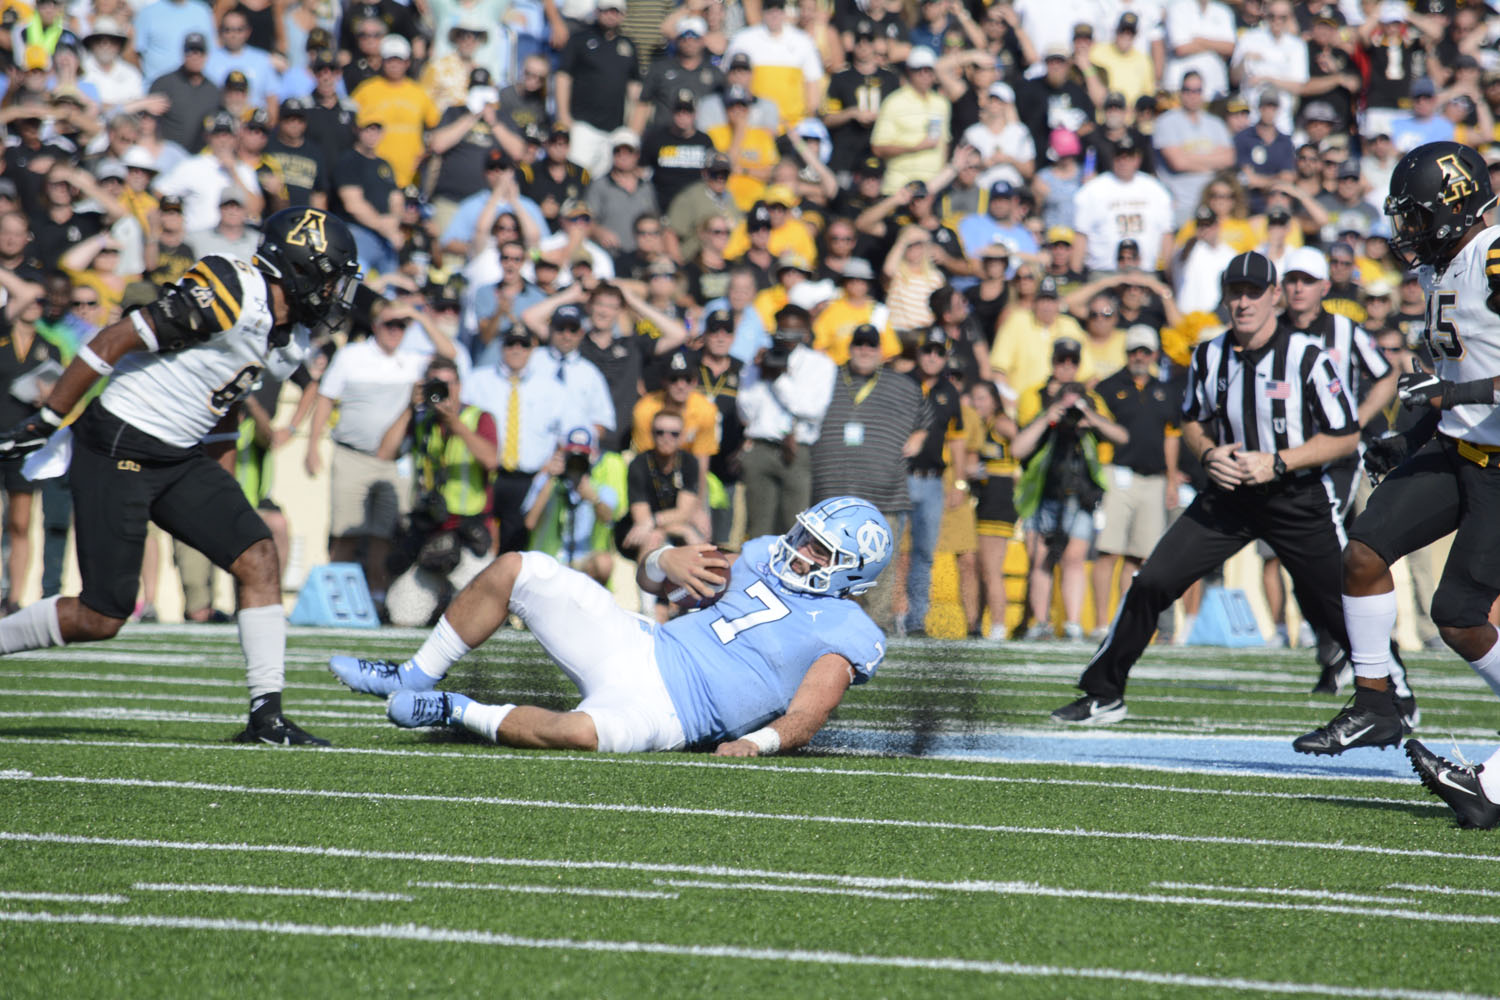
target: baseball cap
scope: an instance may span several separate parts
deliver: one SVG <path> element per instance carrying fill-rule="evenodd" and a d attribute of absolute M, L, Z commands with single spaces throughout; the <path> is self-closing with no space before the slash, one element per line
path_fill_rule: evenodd
<path fill-rule="evenodd" d="M 676 263 L 668 257 L 662 257 L 648 264 L 646 271 L 648 277 L 675 277 L 677 273 Z"/>
<path fill-rule="evenodd" d="M 208 130 L 210 134 L 237 133 L 239 125 L 238 121 L 231 113 L 224 111 L 220 111 L 211 116 Z"/>
<path fill-rule="evenodd" d="M 1291 214 L 1286 208 L 1274 208 L 1269 211 L 1267 215 L 1268 225 L 1289 225 L 1291 221 Z"/>
<path fill-rule="evenodd" d="M 1159 105 L 1155 96 L 1150 94 L 1146 94 L 1137 98 L 1134 108 L 1137 114 L 1144 112 L 1154 114 L 1159 111 Z"/>
<path fill-rule="evenodd" d="M 596 448 L 597 441 L 591 428 L 584 426 L 577 426 L 568 431 L 562 443 L 562 450 L 568 454 L 577 454 L 592 455 Z"/>
<path fill-rule="evenodd" d="M 204 34 L 200 32 L 192 32 L 185 36 L 183 43 L 183 49 L 184 53 L 193 52 L 206 52 L 208 48 L 207 40 Z"/>
<path fill-rule="evenodd" d="M 912 46 L 906 60 L 906 67 L 911 70 L 927 68 L 934 69 L 937 61 L 933 50 L 924 46 Z"/>
<path fill-rule="evenodd" d="M 610 149 L 615 149 L 627 147 L 637 150 L 641 148 L 640 138 L 629 128 L 622 127 L 613 131 L 610 135 Z"/>
<path fill-rule="evenodd" d="M 729 70 L 749 70 L 753 67 L 750 58 L 747 53 L 739 52 L 732 56 L 728 66 Z"/>
<path fill-rule="evenodd" d="M 764 192 L 763 199 L 767 206 L 774 206 L 791 207 L 797 203 L 797 198 L 788 186 L 781 184 L 775 184 L 767 187 Z"/>
<path fill-rule="evenodd" d="M 549 321 L 549 330 L 579 330 L 582 326 L 582 312 L 577 305 L 568 304 L 558 307 L 552 314 Z"/>
<path fill-rule="evenodd" d="M 124 164 L 120 159 L 109 158 L 101 161 L 96 168 L 95 175 L 98 180 L 115 179 L 123 182 L 126 178 L 126 169 Z"/>
<path fill-rule="evenodd" d="M 1116 156 L 1125 155 L 1140 155 L 1140 147 L 1131 133 L 1127 132 L 1113 143 L 1113 151 Z"/>
<path fill-rule="evenodd" d="M 868 157 L 855 165 L 853 173 L 858 176 L 877 177 L 883 176 L 885 169 L 884 161 L 875 157 Z"/>
<path fill-rule="evenodd" d="M 518 323 L 511 327 L 504 335 L 502 342 L 502 346 L 524 345 L 529 347 L 533 345 L 532 335 L 523 325 Z"/>
<path fill-rule="evenodd" d="M 1043 277 L 1039 283 L 1036 295 L 1039 298 L 1051 298 L 1055 299 L 1059 297 L 1059 289 L 1057 283 L 1053 277 L 1049 275 Z"/>
<path fill-rule="evenodd" d="M 996 181 L 991 185 L 989 193 L 991 198 L 1005 198 L 1013 196 L 1016 192 L 1014 186 L 1007 180 L 1002 178 Z"/>
<path fill-rule="evenodd" d="M 1370 228 L 1366 219 L 1361 212 L 1348 212 L 1340 214 L 1336 224 L 1336 229 L 1340 235 L 1351 234 L 1362 239 L 1368 235 Z"/>
<path fill-rule="evenodd" d="M 1195 225 L 1200 228 L 1217 223 L 1218 218 L 1211 208 L 1206 205 L 1201 205 L 1195 212 L 1194 217 Z"/>
<path fill-rule="evenodd" d="M 845 262 L 841 275 L 841 279 L 855 279 L 869 281 L 874 279 L 873 269 L 868 261 L 862 258 L 854 257 Z"/>
<path fill-rule="evenodd" d="M 1406 3 L 1401 0 L 1384 0 L 1377 7 L 1377 19 L 1379 23 L 1406 23 L 1409 10 Z"/>
<path fill-rule="evenodd" d="M 1226 113 L 1248 113 L 1249 105 L 1243 97 L 1236 94 L 1227 98 L 1225 106 Z M 1260 101 L 1260 105 L 1279 105 L 1272 92 L 1268 92 Z"/>
<path fill-rule="evenodd" d="M 691 36 L 700 38 L 707 34 L 707 25 L 703 18 L 696 16 L 689 16 L 681 19 L 678 24 L 675 37 L 680 38 Z"/>
<path fill-rule="evenodd" d="M 1079 22 L 1074 25 L 1072 35 L 1073 39 L 1082 38 L 1092 39 L 1094 36 L 1094 29 L 1091 23 L 1083 22 Z"/>
<path fill-rule="evenodd" d="M 1117 257 L 1127 251 L 1139 255 L 1140 250 L 1138 241 L 1132 238 L 1126 238 L 1119 241 L 1116 251 Z"/>
<path fill-rule="evenodd" d="M 1303 110 L 1304 121 L 1311 122 L 1337 123 L 1338 116 L 1332 105 L 1324 101 L 1312 101 Z"/>
<path fill-rule="evenodd" d="M 236 89 L 249 90 L 249 82 L 246 74 L 238 70 L 232 70 L 226 76 L 223 85 L 223 89 Z"/>
<path fill-rule="evenodd" d="M 160 198 L 159 203 L 160 210 L 166 212 L 176 212 L 181 213 L 184 209 L 183 200 L 180 196 L 169 195 Z"/>
<path fill-rule="evenodd" d="M 263 131 L 268 131 L 270 127 L 270 121 L 269 114 L 265 108 L 256 108 L 244 122 L 244 126 L 257 128 Z"/>
<path fill-rule="evenodd" d="M 1052 345 L 1052 359 L 1055 364 L 1059 360 L 1071 358 L 1076 361 L 1081 359 L 1082 345 L 1077 339 L 1069 336 L 1063 336 L 1055 339 Z"/>
<path fill-rule="evenodd" d="M 305 117 L 310 109 L 311 103 L 306 97 L 291 97 L 281 101 L 280 112 L 281 117 L 296 116 Z"/>
<path fill-rule="evenodd" d="M 579 217 L 592 214 L 589 205 L 581 199 L 575 198 L 569 198 L 564 201 L 559 212 L 559 217 L 565 219 Z"/>
<path fill-rule="evenodd" d="M 497 146 L 489 150 L 486 155 L 485 164 L 485 170 L 500 169 L 509 169 L 512 165 L 512 161 L 502 148 Z"/>
<path fill-rule="evenodd" d="M 723 102 L 726 107 L 734 105 L 751 105 L 754 99 L 749 90 L 744 87 L 736 85 L 728 88 L 724 95 Z"/>
<path fill-rule="evenodd" d="M 1047 229 L 1045 236 L 1045 241 L 1048 245 L 1061 243 L 1071 245 L 1075 242 L 1076 234 L 1072 228 L 1060 225 L 1055 225 Z"/>
<path fill-rule="evenodd" d="M 730 162 L 727 156 L 721 153 L 714 153 L 709 156 L 704 168 L 705 173 L 713 174 L 712 173 L 720 172 L 726 174 L 730 172 L 731 166 Z"/>
<path fill-rule="evenodd" d="M 1108 94 L 1103 105 L 1106 109 L 1117 108 L 1123 109 L 1127 106 L 1127 102 L 1123 93 L 1117 91 L 1113 91 Z"/>
<path fill-rule="evenodd" d="M 920 344 L 922 348 L 933 347 L 941 347 L 945 354 L 948 349 L 948 336 L 941 326 L 934 326 L 929 329 L 923 337 Z"/>
<path fill-rule="evenodd" d="M 1263 255 L 1254 251 L 1248 251 L 1235 256 L 1223 272 L 1222 279 L 1225 285 L 1233 283 L 1247 283 L 1263 289 L 1277 283 L 1277 274 L 1275 266 Z"/>
<path fill-rule="evenodd" d="M 626 4 L 625 0 L 598 0 L 596 7 L 597 10 L 614 10 L 622 12 L 626 10 Z"/>
<path fill-rule="evenodd" d="M 674 111 L 685 110 L 691 111 L 695 109 L 697 101 L 696 96 L 692 90 L 684 88 L 678 90 L 675 94 L 672 107 Z"/>
<path fill-rule="evenodd" d="M 311 60 L 311 67 L 314 72 L 324 69 L 336 69 L 338 65 L 336 56 L 331 49 L 320 49 L 315 52 Z"/>
<path fill-rule="evenodd" d="M 989 87 L 988 92 L 989 96 L 998 98 L 1008 103 L 1015 104 L 1015 94 L 1013 89 L 1007 84 L 1003 82 L 996 82 Z"/>
<path fill-rule="evenodd" d="M 243 206 L 243 201 L 236 188 L 230 185 L 224 189 L 220 196 L 219 201 L 219 205 L 234 204 Z"/>
<path fill-rule="evenodd" d="M 1051 60 L 1056 59 L 1066 61 L 1068 58 L 1068 47 L 1062 44 L 1052 44 L 1047 47 L 1044 56 L 1044 60 Z"/>
<path fill-rule="evenodd" d="M 1337 169 L 1336 176 L 1337 179 L 1359 179 L 1361 175 L 1359 162 L 1356 159 L 1350 158 L 1341 163 Z"/>
<path fill-rule="evenodd" d="M 1410 94 L 1413 98 L 1424 97 L 1431 97 L 1436 95 L 1436 88 L 1434 82 L 1429 78 L 1423 77 L 1412 82 Z"/>
<path fill-rule="evenodd" d="M 692 378 L 692 371 L 686 354 L 680 350 L 671 354 L 667 367 L 667 380 L 670 381 L 674 378 Z"/>
<path fill-rule="evenodd" d="M 807 274 L 812 274 L 811 265 L 804 255 L 795 251 L 785 251 L 776 258 L 774 270 L 778 272 L 789 269 L 800 271 Z"/>
<path fill-rule="evenodd" d="M 1148 349 L 1154 351 L 1158 349 L 1159 343 L 1158 335 L 1151 327 L 1144 324 L 1135 324 L 1127 329 L 1125 337 L 1125 348 L 1127 353 L 1136 349 Z"/>
<path fill-rule="evenodd" d="M 726 308 L 719 308 L 710 312 L 703 318 L 704 333 L 719 331 L 733 332 L 735 325 L 731 311 Z"/>
<path fill-rule="evenodd" d="M 121 161 L 126 169 L 139 169 L 155 173 L 159 170 L 155 160 L 147 150 L 139 146 L 133 146 L 127 149 Z"/>
<path fill-rule="evenodd" d="M 1137 32 L 1139 28 L 1139 17 L 1133 12 L 1127 11 L 1120 17 L 1115 31 L 1126 31 Z"/>
<path fill-rule="evenodd" d="M 880 346 L 881 340 L 880 333 L 876 327 L 867 323 L 855 328 L 851 335 L 850 347 L 859 346 L 876 347 Z"/>
<path fill-rule="evenodd" d="M 1304 246 L 1293 249 L 1282 259 L 1283 274 L 1301 273 L 1309 276 L 1316 280 L 1326 280 L 1328 276 L 1327 261 L 1323 254 L 1315 248 Z"/>
<path fill-rule="evenodd" d="M 746 230 L 750 232 L 772 228 L 772 225 L 768 208 L 762 203 L 757 202 L 746 216 Z"/>
<path fill-rule="evenodd" d="M 411 46 L 409 41 L 401 35 L 392 33 L 385 36 L 381 41 L 379 48 L 379 53 L 382 59 L 393 58 L 410 60 L 411 56 Z"/>

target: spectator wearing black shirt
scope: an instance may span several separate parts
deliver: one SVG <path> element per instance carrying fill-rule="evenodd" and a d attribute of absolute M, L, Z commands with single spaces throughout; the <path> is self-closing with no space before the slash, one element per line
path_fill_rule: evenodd
<path fill-rule="evenodd" d="M 347 19 L 343 22 L 343 36 L 340 41 L 340 51 L 350 53 L 351 57 L 340 72 L 346 93 L 352 93 L 364 81 L 378 75 L 382 61 L 379 52 L 381 43 L 389 32 L 385 24 L 379 17 L 371 15 Z M 349 37 L 352 26 L 353 37 Z"/>
<path fill-rule="evenodd" d="M 33 256 L 30 247 L 32 236 L 27 218 L 18 211 L 12 209 L 0 213 L 0 269 L 15 275 L 22 280 L 40 285 L 44 279 L 44 273 Z M 9 178 L 0 178 L 0 189 L 8 182 Z"/>
<path fill-rule="evenodd" d="M 709 460 L 709 472 L 717 479 L 727 495 L 728 504 L 710 509 L 712 542 L 725 545 L 730 538 L 734 512 L 734 499 L 741 471 L 737 455 L 744 441 L 744 430 L 736 402 L 741 383 L 743 363 L 728 354 L 734 339 L 734 320 L 728 309 L 717 309 L 704 317 L 701 347 L 697 355 L 698 388 L 719 410 L 719 449 Z"/>
<path fill-rule="evenodd" d="M 356 107 L 338 93 L 340 77 L 334 55 L 324 50 L 314 56 L 311 64 L 315 80 L 314 91 L 308 100 L 307 117 L 308 124 L 307 133 L 311 140 L 321 147 L 325 164 L 332 166 L 347 151 L 353 147 Z"/>
<path fill-rule="evenodd" d="M 702 36 L 707 27 L 700 17 L 688 16 L 679 20 L 676 31 L 675 51 L 655 61 L 646 72 L 640 97 L 631 119 L 631 130 L 640 135 L 651 125 L 658 125 L 670 119 L 680 92 L 686 90 L 692 92 L 695 102 L 728 87 L 724 73 L 708 59 Z"/>
<path fill-rule="evenodd" d="M 486 98 L 494 94 L 488 70 L 477 68 L 470 72 L 468 84 L 472 103 L 466 106 L 452 106 L 442 111 L 438 125 L 427 134 L 427 148 L 432 157 L 427 170 L 436 172 L 430 191 L 433 209 L 433 225 L 438 232 L 444 231 L 461 201 L 487 187 L 485 173 L 491 152 L 502 148 L 495 105 Z M 511 145 L 518 152 L 522 149 L 519 137 L 515 137 Z"/>
<path fill-rule="evenodd" d="M 188 150 L 199 150 L 204 144 L 204 122 L 222 103 L 221 89 L 203 75 L 207 60 L 208 41 L 202 34 L 195 32 L 186 36 L 183 45 L 183 62 L 177 69 L 150 83 L 150 93 L 165 96 L 170 103 L 159 119 L 158 134 L 161 138 L 178 144 Z"/>
<path fill-rule="evenodd" d="M 167 196 L 160 199 L 158 232 L 154 256 L 155 263 L 148 267 L 146 276 L 153 284 L 162 285 L 179 280 L 196 262 L 199 256 L 191 245 L 186 242 L 186 229 L 182 199 L 174 196 Z M 148 251 L 148 263 L 153 255 Z"/>
<path fill-rule="evenodd" d="M 641 92 L 640 71 L 635 44 L 619 31 L 624 18 L 625 0 L 598 0 L 596 23 L 573 33 L 562 52 L 554 79 L 558 125 L 571 131 L 574 160 L 592 173 L 601 173 L 608 169 L 608 135 L 625 124 L 625 108 L 639 98 Z"/>
<path fill-rule="evenodd" d="M 1177 396 L 1154 375 L 1159 345 L 1157 333 L 1143 324 L 1128 329 L 1125 339 L 1127 366 L 1100 381 L 1095 390 L 1115 419 L 1130 434 L 1127 442 L 1114 448 L 1112 463 L 1104 470 L 1109 482 L 1101 507 L 1104 525 L 1095 542 L 1098 552 L 1093 571 L 1096 618 L 1101 623 L 1112 619 L 1113 608 L 1108 598 L 1117 560 L 1125 563 L 1120 574 L 1120 597 L 1126 593 L 1133 577 L 1165 529 L 1167 512 L 1177 506 L 1179 479 L 1177 474 L 1180 437 Z"/>
<path fill-rule="evenodd" d="M 681 442 L 684 426 L 682 415 L 664 409 L 653 417 L 651 427 L 653 448 L 641 453 L 629 464 L 627 475 L 628 513 L 615 524 L 615 539 L 621 554 L 633 561 L 664 544 L 693 544 L 704 540 L 693 524 L 699 513 L 701 492 L 698 463 L 682 453 Z"/>
<path fill-rule="evenodd" d="M 1268 89 L 1261 96 L 1255 124 L 1242 130 L 1233 137 L 1237 168 L 1250 194 L 1250 210 L 1253 215 L 1265 212 L 1265 191 L 1274 185 L 1290 183 L 1296 176 L 1296 151 L 1290 137 L 1278 130 L 1276 121 L 1279 110 L 1279 96 L 1276 90 Z"/>
<path fill-rule="evenodd" d="M 38 105 L 34 116 L 18 108 L 10 112 L 14 115 L 8 123 L 12 141 L 4 149 L 5 178 L 11 180 L 15 186 L 15 197 L 21 206 L 33 206 L 41 203 L 45 172 L 31 169 L 32 161 L 40 159 L 72 160 L 78 152 L 71 142 L 50 138 L 45 142 L 41 139 L 45 109 Z"/>
<path fill-rule="evenodd" d="M 36 414 L 46 400 L 50 385 L 38 385 L 35 378 L 30 392 L 25 392 L 16 382 L 48 361 L 61 361 L 58 347 L 39 335 L 35 326 L 42 312 L 37 289 L 8 275 L 0 284 L 9 293 L 3 320 L 4 336 L 0 338 L 0 384 L 11 390 L 0 394 L 0 418 L 9 426 L 16 426 Z M 6 462 L 0 470 L 0 482 L 5 498 L 5 527 L 10 546 L 8 569 L 10 588 L 4 603 L 4 614 L 10 614 L 19 608 L 19 600 L 29 567 L 32 506 L 39 485 L 22 475 L 20 462 Z"/>
<path fill-rule="evenodd" d="M 103 231 L 109 223 L 103 212 L 95 210 L 80 212 L 75 210 L 75 202 L 111 205 L 113 214 L 117 219 L 122 212 L 118 202 L 104 194 L 88 172 L 58 161 L 46 173 L 42 204 L 38 206 L 31 219 L 30 225 L 33 236 L 31 249 L 43 270 L 56 267 L 62 254 L 82 241 Z"/>
<path fill-rule="evenodd" d="M 820 115 L 832 138 L 832 152 L 827 166 L 841 178 L 851 173 L 858 163 L 871 155 L 870 138 L 881 102 L 900 86 L 899 75 L 880 63 L 876 55 L 874 25 L 865 18 L 856 25 L 850 66 L 832 75 Z"/>
<path fill-rule="evenodd" d="M 1308 79 L 1301 89 L 1304 100 L 1318 99 L 1327 103 L 1337 116 L 1340 129 L 1347 130 L 1354 120 L 1357 100 L 1364 83 L 1349 51 L 1340 41 L 1340 23 L 1342 19 L 1336 8 L 1329 3 L 1313 21 L 1307 46 Z M 1299 17 L 1305 9 L 1299 4 L 1297 10 Z"/>
<path fill-rule="evenodd" d="M 676 95 L 670 119 L 652 128 L 642 138 L 641 165 L 652 170 L 652 181 L 660 204 L 670 205 L 679 194 L 699 180 L 717 151 L 711 139 L 695 126 L 696 101 L 691 91 L 683 90 Z"/>
<path fill-rule="evenodd" d="M 404 200 L 390 164 L 374 152 L 383 132 L 383 125 L 378 119 L 361 112 L 357 122 L 356 145 L 337 161 L 332 173 L 335 212 L 347 221 L 358 246 L 360 262 L 366 273 L 394 271 L 398 265 L 397 252 L 402 242 L 401 222 Z"/>
<path fill-rule="evenodd" d="M 1092 129 L 1095 118 L 1095 106 L 1084 87 L 1069 78 L 1071 66 L 1068 49 L 1054 46 L 1045 53 L 1045 74 L 1023 86 L 1018 95 L 1018 111 L 1021 122 L 1031 131 L 1036 148 L 1041 151 L 1049 148 L 1050 131 L 1059 128 L 1085 135 Z"/>
<path fill-rule="evenodd" d="M 1009 249 L 1002 243 L 992 243 L 981 249 L 979 258 L 980 280 L 965 290 L 964 294 L 968 298 L 980 336 L 986 344 L 992 342 L 998 331 L 999 323 L 1009 299 L 1008 269 L 1010 264 Z"/>
<path fill-rule="evenodd" d="M 965 501 L 962 491 L 944 491 L 943 475 L 949 461 L 959 470 L 967 467 L 963 433 L 964 425 L 958 389 L 944 376 L 948 352 L 948 338 L 941 328 L 932 328 L 918 349 L 917 367 L 912 373 L 924 396 L 927 421 L 920 430 L 926 431 L 920 449 L 908 458 L 911 543 L 905 586 L 908 608 L 902 624 L 906 636 L 926 636 L 926 618 L 930 603 L 931 568 L 944 511 Z M 842 431 L 838 428 L 829 428 L 833 434 Z"/>
<path fill-rule="evenodd" d="M 264 155 L 276 163 L 281 173 L 284 197 L 290 205 L 310 205 L 317 208 L 328 208 L 328 169 L 321 147 L 307 138 L 309 100 L 305 98 L 289 98 L 281 103 L 276 135 L 267 144 Z"/>
<path fill-rule="evenodd" d="M 519 164 L 521 192 L 537 204 L 549 225 L 556 229 L 562 205 L 569 200 L 583 200 L 590 181 L 590 173 L 570 158 L 571 146 L 571 133 L 559 121 L 548 133 L 544 147 L 545 157 L 539 162 L 524 161 Z"/>

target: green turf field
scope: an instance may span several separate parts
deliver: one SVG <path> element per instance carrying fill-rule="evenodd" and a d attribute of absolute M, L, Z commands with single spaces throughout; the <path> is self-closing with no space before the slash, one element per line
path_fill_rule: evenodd
<path fill-rule="evenodd" d="M 1500 833 L 1457 830 L 1447 809 L 1414 781 L 1400 752 L 1364 750 L 1321 761 L 1290 754 L 1290 738 L 1330 718 L 1340 702 L 1306 695 L 1316 672 L 1305 653 L 1154 650 L 1136 670 L 1127 722 L 1100 732 L 1061 731 L 1045 713 L 1069 698 L 1084 647 L 896 642 L 874 683 L 853 690 L 811 754 L 739 762 L 687 754 L 617 757 L 503 751 L 437 732 L 395 730 L 377 700 L 347 692 L 321 666 L 328 653 L 409 654 L 420 633 L 294 632 L 289 656 L 287 714 L 337 745 L 323 752 L 230 744 L 244 717 L 243 670 L 233 628 L 137 627 L 112 643 L 0 659 L 0 997 L 600 997 L 1202 997 L 1237 996 L 1432 997 L 1500 994 Z M 1500 704 L 1461 661 L 1428 656 L 1409 661 L 1425 717 L 1417 735 L 1450 757 L 1454 741 L 1479 761 L 1494 748 Z M 470 655 L 445 684 L 482 697 L 568 706 L 566 682 L 525 635 L 508 634 Z"/>

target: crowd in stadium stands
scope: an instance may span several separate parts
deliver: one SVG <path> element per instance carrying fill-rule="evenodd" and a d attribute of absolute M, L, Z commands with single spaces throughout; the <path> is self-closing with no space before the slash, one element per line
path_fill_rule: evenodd
<path fill-rule="evenodd" d="M 263 383 L 246 404 L 235 458 L 242 483 L 287 546 L 268 471 L 276 449 L 305 448 L 306 470 L 329 487 L 331 555 L 362 560 L 377 599 L 411 568 L 459 586 L 472 558 L 537 546 L 606 581 L 616 563 L 668 541 L 723 543 L 783 530 L 808 503 L 847 492 L 867 496 L 909 540 L 901 568 L 868 598 L 878 624 L 903 635 L 925 635 L 935 560 L 952 553 L 968 635 L 1082 638 L 1089 592 L 1097 625 L 1204 475 L 1176 437 L 1189 348 L 1223 327 L 1218 276 L 1235 253 L 1257 248 L 1279 266 L 1299 247 L 1318 251 L 1304 279 L 1324 282 L 1323 308 L 1363 324 L 1392 358 L 1418 345 L 1422 289 L 1393 259 L 1381 201 L 1400 153 L 1437 138 L 1468 143 L 1500 166 L 1500 21 L 1474 0 L 992 0 L 363 0 L 71 0 L 3 0 L 0 209 L 6 426 L 34 410 L 81 342 L 207 254 L 253 255 L 259 220 L 290 204 L 338 213 L 354 233 L 365 277 L 351 324 L 289 388 Z M 58 589 L 68 530 L 67 490 L 26 481 L 13 464 L 2 468 L 11 608 L 33 557 L 44 560 L 43 590 Z M 210 593 L 189 593 L 189 617 L 212 616 Z M 1007 558 L 1029 599 L 1006 602 Z M 44 551 L 28 550 L 33 519 L 44 519 Z M 180 551 L 185 583 L 209 571 Z M 139 614 L 152 615 L 151 565 Z"/>

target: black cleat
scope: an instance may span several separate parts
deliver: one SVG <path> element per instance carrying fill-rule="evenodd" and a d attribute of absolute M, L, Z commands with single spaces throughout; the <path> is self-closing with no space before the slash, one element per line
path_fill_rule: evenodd
<path fill-rule="evenodd" d="M 1386 748 L 1398 746 L 1408 730 L 1398 713 L 1384 714 L 1359 703 L 1356 694 L 1329 723 L 1294 740 L 1293 747 L 1296 752 L 1318 755 L 1338 755 L 1348 750 L 1363 747 L 1377 747 Z"/>
<path fill-rule="evenodd" d="M 1427 789 L 1447 803 L 1455 811 L 1460 826 L 1481 829 L 1490 829 L 1500 823 L 1500 806 L 1487 798 L 1479 778 L 1484 766 L 1460 766 L 1432 753 L 1416 739 L 1410 739 L 1405 746 L 1405 751 L 1422 783 Z"/>
<path fill-rule="evenodd" d="M 331 746 L 330 741 L 310 734 L 282 715 L 277 714 L 259 722 L 252 719 L 245 730 L 233 737 L 235 742 L 250 743 L 260 742 L 273 745 L 292 746 L 298 745 L 319 746 Z"/>
<path fill-rule="evenodd" d="M 1409 731 L 1415 730 L 1420 722 L 1421 712 L 1413 692 L 1405 696 L 1395 695 L 1398 711 L 1404 724 Z"/>
<path fill-rule="evenodd" d="M 1121 697 L 1107 698 L 1087 694 L 1051 713 L 1050 720 L 1057 723 L 1085 725 L 1106 725 L 1115 723 L 1124 719 L 1129 712 Z"/>

